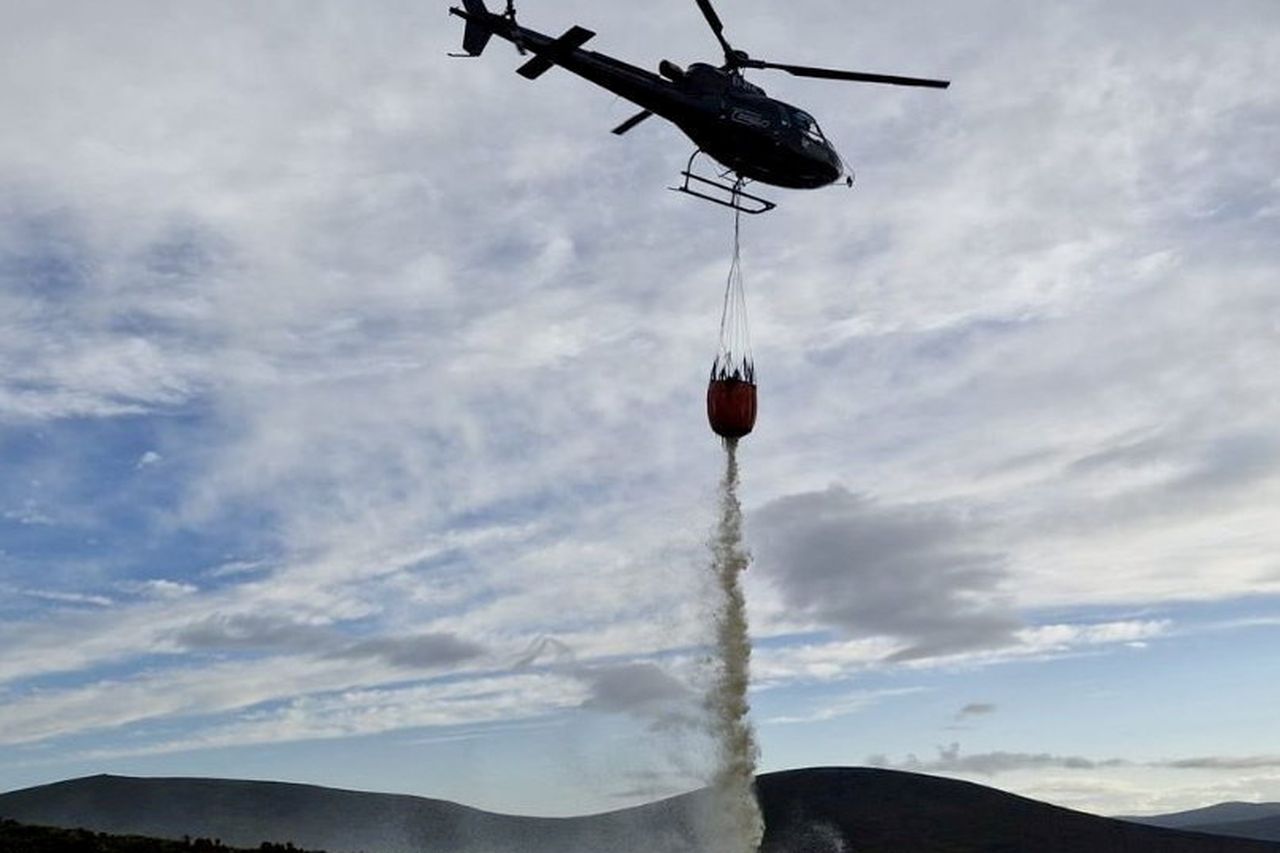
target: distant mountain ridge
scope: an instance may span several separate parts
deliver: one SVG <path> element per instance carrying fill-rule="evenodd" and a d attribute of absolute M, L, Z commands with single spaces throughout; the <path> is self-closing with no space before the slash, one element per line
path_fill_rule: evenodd
<path fill-rule="evenodd" d="M 0 795 L 0 816 L 27 823 L 172 838 L 188 835 L 219 838 L 230 846 L 255 847 L 266 840 L 343 853 L 692 853 L 707 848 L 699 834 L 710 799 L 701 791 L 626 810 L 575 818 L 535 818 L 494 814 L 440 800 L 400 795 L 357 792 L 285 783 L 206 779 L 154 779 L 95 775 Z M 768 829 L 762 853 L 1140 853 L 1280 853 L 1280 844 L 1203 834 L 1093 816 L 1026 799 L 972 783 L 883 769 L 819 768 L 762 775 L 757 786 Z"/>
<path fill-rule="evenodd" d="M 1194 826 L 1193 831 L 1275 842 L 1280 843 L 1280 815 L 1273 815 L 1269 817 L 1250 820 L 1205 824 Z"/>
<path fill-rule="evenodd" d="M 1210 824 L 1221 824 L 1256 820 L 1280 816 L 1280 803 L 1257 803 L 1230 801 L 1190 810 L 1146 816 L 1118 816 L 1117 819 L 1132 821 L 1149 825 L 1170 828 L 1185 828 Z"/>
<path fill-rule="evenodd" d="M 1206 807 L 1180 812 L 1149 816 L 1134 816 L 1119 818 L 1148 825 L 1259 840 L 1280 842 L 1280 803 L 1226 802 Z"/>

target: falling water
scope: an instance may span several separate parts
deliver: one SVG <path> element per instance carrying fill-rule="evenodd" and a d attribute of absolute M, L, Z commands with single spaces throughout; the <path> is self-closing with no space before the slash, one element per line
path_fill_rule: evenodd
<path fill-rule="evenodd" d="M 714 570 L 720 599 L 716 612 L 716 665 L 714 679 L 707 698 L 718 759 L 712 787 L 715 800 L 713 822 L 714 853 L 755 853 L 762 841 L 764 825 L 753 786 L 758 749 L 748 715 L 747 691 L 751 648 L 747 625 L 744 597 L 738 575 L 747 568 L 750 558 L 742 543 L 742 515 L 738 495 L 737 440 L 724 440 L 726 464 L 719 495 L 720 513 L 712 545 Z"/>

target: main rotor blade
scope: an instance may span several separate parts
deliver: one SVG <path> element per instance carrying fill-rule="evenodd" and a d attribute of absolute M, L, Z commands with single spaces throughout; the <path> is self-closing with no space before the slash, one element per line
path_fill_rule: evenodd
<path fill-rule="evenodd" d="M 782 70 L 797 76 L 841 80 L 945 89 L 949 87 L 951 81 L 848 71 L 775 63 L 752 59 L 748 59 L 743 64 L 747 67 L 762 69 L 773 69 Z"/>
<path fill-rule="evenodd" d="M 723 34 L 724 25 L 709 0 L 695 0 L 725 52 L 726 60 L 732 63 L 733 49 L 726 39 Z"/>
<path fill-rule="evenodd" d="M 643 121 L 647 119 L 653 115 L 652 111 L 645 109 L 634 115 L 613 129 L 612 134 L 621 135 L 627 132 Z"/>

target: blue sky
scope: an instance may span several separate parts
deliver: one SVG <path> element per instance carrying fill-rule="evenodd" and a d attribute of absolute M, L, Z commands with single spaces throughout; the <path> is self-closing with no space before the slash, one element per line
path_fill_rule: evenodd
<path fill-rule="evenodd" d="M 0 10 L 0 448 L 0 790 L 96 772 L 270 778 L 443 797 L 498 810 L 567 815 L 627 805 L 701 784 L 713 758 L 697 715 L 709 607 L 706 545 L 720 455 L 701 408 L 732 232 L 725 212 L 664 191 L 691 148 L 674 128 L 651 121 L 621 139 L 606 132 L 634 109 L 562 71 L 525 82 L 505 44 L 455 62 L 461 27 L 430 3 L 276 3 L 254 8 L 12 3 Z M 771 94 L 810 110 L 860 177 L 855 191 L 775 192 L 780 209 L 744 224 L 744 270 L 762 391 L 758 429 L 743 446 L 743 494 L 754 563 L 747 575 L 762 769 L 864 763 L 949 774 L 1100 813 L 1173 810 L 1225 799 L 1280 799 L 1276 661 L 1280 635 L 1280 379 L 1280 177 L 1274 155 L 1280 72 L 1280 10 L 1269 0 L 1017 3 L 988 0 L 866 8 L 818 0 L 803 12 L 748 0 L 721 10 L 731 40 L 762 58 L 954 79 L 946 94 L 755 75 Z M 524 24 L 552 32 L 577 22 L 599 32 L 592 47 L 647 66 L 715 57 L 694 3 L 612 4 L 546 0 L 521 9 Z"/>

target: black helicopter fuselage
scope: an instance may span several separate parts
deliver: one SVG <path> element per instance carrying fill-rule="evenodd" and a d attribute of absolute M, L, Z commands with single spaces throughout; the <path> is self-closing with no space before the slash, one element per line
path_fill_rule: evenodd
<path fill-rule="evenodd" d="M 764 90 L 743 79 L 740 72 L 697 62 L 684 70 L 665 60 L 660 66 L 661 75 L 581 47 L 595 33 L 575 26 L 557 39 L 519 25 L 507 17 L 486 11 L 479 0 L 466 0 L 466 9 L 450 8 L 450 12 L 468 21 L 464 46 L 470 55 L 479 55 L 491 34 L 507 40 L 534 56 L 517 71 L 531 80 L 557 65 L 675 124 L 702 150 L 743 178 L 786 188 L 811 189 L 835 183 L 845 172 L 841 159 L 808 113 L 766 95 Z M 623 133 L 648 115 L 641 114 L 614 130 Z"/>

